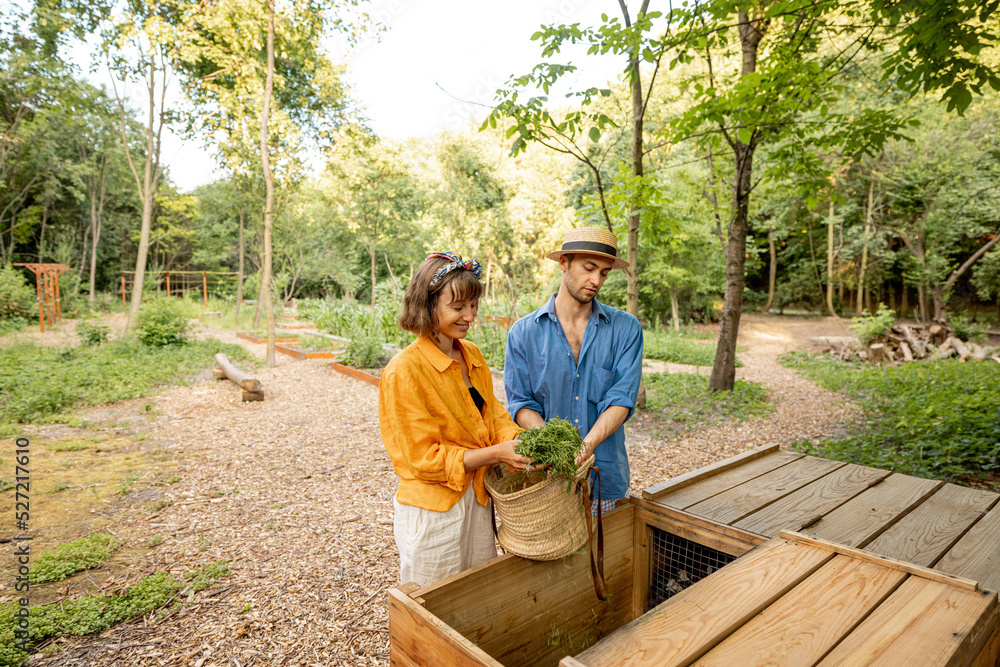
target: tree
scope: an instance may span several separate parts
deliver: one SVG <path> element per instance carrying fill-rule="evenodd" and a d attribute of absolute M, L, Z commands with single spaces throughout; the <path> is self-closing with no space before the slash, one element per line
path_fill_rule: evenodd
<path fill-rule="evenodd" d="M 879 65 L 887 75 L 895 75 L 897 85 L 910 92 L 941 90 L 950 110 L 963 111 L 985 84 L 1000 88 L 1000 81 L 991 68 L 975 59 L 982 46 L 995 41 L 983 23 L 996 8 L 964 0 L 949 2 L 875 0 L 843 3 L 796 0 L 748 5 L 730 0 L 718 0 L 673 10 L 671 31 L 661 45 L 675 54 L 670 66 L 701 61 L 705 71 L 693 82 L 694 103 L 668 126 L 664 139 L 674 142 L 709 136 L 728 145 L 735 165 L 732 187 L 732 212 L 727 237 L 727 275 L 717 352 L 709 385 L 712 390 L 731 390 L 735 376 L 735 352 L 744 290 L 746 249 L 755 152 L 762 146 L 771 146 L 771 171 L 797 173 L 806 199 L 814 206 L 829 174 L 818 152 L 838 152 L 851 160 L 878 150 L 888 139 L 899 137 L 906 121 L 884 110 L 864 109 L 852 114 L 830 109 L 839 96 L 839 78 L 860 55 L 894 45 Z"/>
<path fill-rule="evenodd" d="M 139 240 L 128 320 L 129 324 L 136 322 L 141 302 L 157 188 L 164 171 L 160 161 L 163 129 L 173 117 L 166 107 L 166 93 L 170 82 L 171 62 L 176 56 L 172 49 L 184 38 L 183 25 L 175 21 L 168 7 L 153 0 L 132 0 L 123 6 L 123 13 L 108 20 L 104 27 L 105 40 L 103 46 L 108 68 L 113 75 L 113 87 L 119 109 L 121 142 L 142 206 Z M 129 82 L 140 83 L 145 89 L 144 102 L 147 107 L 143 147 L 133 146 L 128 131 L 128 86 Z M 141 155 L 143 160 L 140 174 L 135 153 Z M 122 85 L 121 92 L 114 80 L 116 75 Z"/>
<path fill-rule="evenodd" d="M 415 185 L 398 150 L 363 133 L 352 132 L 336 145 L 331 154 L 327 169 L 330 178 L 328 195 L 338 208 L 338 213 L 367 252 L 369 259 L 371 293 L 370 297 L 371 305 L 375 306 L 379 253 L 387 242 L 395 244 L 414 234 L 415 220 L 419 212 Z"/>
<path fill-rule="evenodd" d="M 320 47 L 320 38 L 329 27 L 351 35 L 367 26 L 363 19 L 355 23 L 332 13 L 333 2 L 295 3 L 276 8 L 272 0 L 262 6 L 229 0 L 211 3 L 183 5 L 183 21 L 195 26 L 181 46 L 181 69 L 187 82 L 190 100 L 204 113 L 202 121 L 191 125 L 188 130 L 206 132 L 225 147 L 219 153 L 234 173 L 242 175 L 241 188 L 249 184 L 248 128 L 255 122 L 258 129 L 260 166 L 264 184 L 263 242 L 261 262 L 261 299 L 265 305 L 268 334 L 268 364 L 273 366 L 272 241 L 275 215 L 282 198 L 275 191 L 280 186 L 288 196 L 300 180 L 300 152 L 302 136 L 307 133 L 319 145 L 329 141 L 348 112 L 347 95 L 338 73 Z M 336 6 L 338 12 L 350 12 L 343 6 Z M 245 211 L 241 206 L 241 231 Z"/>

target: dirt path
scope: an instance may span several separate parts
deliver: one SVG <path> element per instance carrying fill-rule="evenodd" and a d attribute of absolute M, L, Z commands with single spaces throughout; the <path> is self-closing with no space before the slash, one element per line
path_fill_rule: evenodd
<path fill-rule="evenodd" d="M 228 559 L 230 574 L 218 588 L 193 597 L 193 604 L 161 623 L 144 620 L 117 627 L 93 637 L 64 639 L 62 653 L 31 662 L 40 665 L 292 665 L 388 665 L 386 591 L 397 583 L 398 567 L 391 526 L 395 477 L 378 435 L 377 388 L 337 374 L 318 361 L 298 361 L 279 355 L 277 367 L 258 371 L 268 397 L 261 403 L 239 404 L 239 391 L 231 383 L 202 380 L 166 391 L 153 399 L 159 416 L 145 425 L 153 437 L 176 452 L 182 480 L 165 491 L 175 503 L 153 514 L 140 507 L 122 513 L 114 531 L 133 545 L 161 539 L 132 579 L 164 569 L 179 573 L 200 564 Z M 737 375 L 770 385 L 777 408 L 771 416 L 734 427 L 715 427 L 667 443 L 654 438 L 642 417 L 630 423 L 628 439 L 632 461 L 633 491 L 756 445 L 829 435 L 853 413 L 836 398 L 774 363 L 777 355 L 791 347 L 804 347 L 821 329 L 841 333 L 847 328 L 838 323 L 747 316 L 743 321 L 740 358 L 747 364 Z M 88 420 L 122 419 L 124 412 L 142 410 L 147 398 L 132 407 L 124 404 L 85 411 Z M 203 330 L 201 334 L 236 343 L 233 333 Z M 262 357 L 263 345 L 246 345 Z M 669 370 L 691 372 L 692 368 L 671 365 Z"/>

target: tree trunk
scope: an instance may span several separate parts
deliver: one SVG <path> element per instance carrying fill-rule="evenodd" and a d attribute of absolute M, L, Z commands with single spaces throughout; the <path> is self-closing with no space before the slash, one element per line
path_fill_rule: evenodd
<path fill-rule="evenodd" d="M 632 101 L 632 173 L 638 183 L 644 174 L 643 164 L 643 137 L 644 105 L 639 54 L 637 49 L 630 54 L 630 85 Z M 627 279 L 626 296 L 626 312 L 638 318 L 638 237 L 642 202 L 633 201 L 628 225 L 626 258 L 629 264 L 625 271 Z M 640 376 L 636 408 L 645 408 L 646 398 L 645 385 Z M 619 0 L 626 26 L 630 26 L 630 20 L 624 0 Z M 644 0 L 636 16 L 641 18 L 647 11 L 649 0 Z"/>
<path fill-rule="evenodd" d="M 102 164 L 100 193 L 99 200 L 95 203 L 93 195 L 91 197 L 91 226 L 92 230 L 91 241 L 91 250 L 89 278 L 89 302 L 93 307 L 95 297 L 97 254 L 102 227 L 102 219 L 104 202 L 105 198 L 107 177 Z"/>
<path fill-rule="evenodd" d="M 834 219 L 834 203 L 831 199 L 829 206 L 828 231 L 827 256 L 827 278 L 826 303 L 829 314 L 834 317 L 839 317 L 834 307 Z"/>
<path fill-rule="evenodd" d="M 777 268 L 776 253 L 776 249 L 774 239 L 773 227 L 769 227 L 768 232 L 769 255 L 770 259 L 768 286 L 768 298 L 764 308 L 764 312 L 769 312 L 773 305 L 776 281 L 776 272 Z"/>
<path fill-rule="evenodd" d="M 266 199 L 264 217 L 264 250 L 260 299 L 264 304 L 267 334 L 266 363 L 270 368 L 276 366 L 275 349 L 275 324 L 271 290 L 272 252 L 272 238 L 274 211 L 274 181 L 269 161 L 268 140 L 268 125 L 274 78 L 274 0 L 267 0 L 268 19 L 267 40 L 267 66 L 265 88 L 260 130 L 260 142 L 263 173 L 266 191 Z"/>
<path fill-rule="evenodd" d="M 236 300 L 236 316 L 238 320 L 243 299 L 243 290 L 245 254 L 245 182 L 241 186 L 241 199 L 239 215 L 238 246 L 238 280 Z"/>
<path fill-rule="evenodd" d="M 376 264 L 376 249 L 374 245 L 370 245 L 368 249 L 370 257 L 371 287 L 371 299 L 370 297 L 371 306 L 374 308 L 376 304 L 376 285 L 377 281 Z"/>
<path fill-rule="evenodd" d="M 726 286 L 720 322 L 720 331 L 714 363 L 709 382 L 709 390 L 733 390 L 735 379 L 735 358 L 745 279 L 745 258 L 753 156 L 755 148 L 754 140 L 755 131 L 751 136 L 750 143 L 746 144 L 734 137 L 732 143 L 735 161 L 733 193 L 734 211 L 728 230 L 728 242 L 726 252 Z M 764 33 L 763 21 L 757 18 L 752 22 L 744 11 L 739 10 L 739 30 L 743 55 L 741 76 L 745 77 L 755 72 L 758 48 Z"/>
<path fill-rule="evenodd" d="M 679 333 L 680 328 L 679 321 L 679 314 L 678 301 L 676 293 L 676 290 L 670 288 L 669 292 L 671 307 L 673 329 Z"/>
<path fill-rule="evenodd" d="M 868 253 L 869 236 L 872 223 L 873 207 L 874 179 L 869 183 L 869 190 L 866 210 L 861 262 L 858 279 L 858 296 L 856 306 L 856 316 L 861 317 L 864 306 L 864 290 Z"/>

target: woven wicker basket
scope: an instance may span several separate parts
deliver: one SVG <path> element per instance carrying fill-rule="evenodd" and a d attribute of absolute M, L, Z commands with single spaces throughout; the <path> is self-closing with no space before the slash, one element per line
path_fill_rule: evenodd
<path fill-rule="evenodd" d="M 544 470 L 527 473 L 528 488 L 508 493 L 503 492 L 511 486 L 508 478 L 517 475 L 520 482 L 526 473 L 511 471 L 503 464 L 494 465 L 486 472 L 485 483 L 500 521 L 497 538 L 506 551 L 525 558 L 542 561 L 559 559 L 582 548 L 588 543 L 587 516 L 590 504 L 587 477 L 594 460 L 592 455 L 580 468 L 572 483 L 573 489 L 567 493 L 567 479 L 560 477 L 549 477 Z"/>

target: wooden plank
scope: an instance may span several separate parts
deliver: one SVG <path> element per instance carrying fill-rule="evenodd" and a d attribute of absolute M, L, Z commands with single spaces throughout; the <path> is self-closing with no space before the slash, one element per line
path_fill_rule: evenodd
<path fill-rule="evenodd" d="M 390 667 L 420 667 L 415 663 L 407 656 L 390 644 Z"/>
<path fill-rule="evenodd" d="M 575 657 L 586 666 L 617 667 L 627 665 L 655 665 L 659 667 L 686 665 L 700 657 L 831 559 L 833 554 L 825 550 L 783 540 L 777 540 L 748 554 L 689 587 Z"/>
<path fill-rule="evenodd" d="M 655 499 L 655 503 L 680 509 L 684 509 L 733 487 L 799 459 L 805 455 L 785 450 L 778 450 L 756 459 L 746 462 L 741 465 L 698 480 L 677 490 L 669 491 Z"/>
<path fill-rule="evenodd" d="M 731 524 L 812 482 L 847 464 L 815 457 L 806 456 L 770 472 L 753 479 L 686 508 L 687 512 L 726 524 Z"/>
<path fill-rule="evenodd" d="M 741 555 L 750 549 L 768 541 L 768 537 L 706 519 L 684 511 L 632 496 L 629 501 L 636 507 L 636 511 L 641 512 L 642 520 L 654 526 L 694 541 L 703 539 L 697 535 L 705 535 L 704 539 L 719 539 L 722 546 L 712 547 L 731 555 Z M 689 530 L 696 539 L 687 536 L 678 531 Z M 698 542 L 708 546 L 713 546 L 706 542 Z M 732 547 L 725 547 L 729 543 Z"/>
<path fill-rule="evenodd" d="M 1000 662 L 1000 623 L 997 628 L 990 637 L 971 664 L 971 667 L 996 667 Z"/>
<path fill-rule="evenodd" d="M 967 531 L 965 535 L 947 552 L 935 566 L 937 570 L 978 580 L 982 587 L 994 590 L 1000 590 L 1000 508 L 994 508 L 987 513 Z"/>
<path fill-rule="evenodd" d="M 566 656 L 559 662 L 559 667 L 587 667 L 574 658 L 570 656 Z"/>
<path fill-rule="evenodd" d="M 1000 495 L 987 491 L 946 484 L 927 500 L 864 548 L 868 551 L 916 564 L 931 567 L 952 547 L 971 525 L 1000 500 Z"/>
<path fill-rule="evenodd" d="M 853 464 L 844 466 L 732 524 L 733 526 L 771 537 L 776 536 L 781 529 L 800 530 L 806 524 L 830 512 L 864 491 L 873 483 L 883 479 L 892 473 L 886 471 Z"/>
<path fill-rule="evenodd" d="M 818 661 L 903 582 L 908 575 L 874 563 L 839 555 L 732 634 L 695 663 L 695 667 L 730 667 L 734 665 L 811 665 Z"/>
<path fill-rule="evenodd" d="M 415 664 L 424 665 L 447 665 L 457 667 L 504 667 L 502 665 L 457 632 L 443 623 L 405 594 L 395 588 L 388 592 L 390 640 L 392 648 Z M 399 659 L 399 664 L 406 664 Z"/>
<path fill-rule="evenodd" d="M 822 667 L 876 665 L 920 666 L 925 667 L 969 665 L 981 651 L 998 623 L 998 607 L 996 594 L 988 591 L 967 591 L 942 583 L 911 576 L 881 605 L 819 663 Z"/>
<path fill-rule="evenodd" d="M 611 603 L 597 600 L 591 576 L 589 558 L 584 551 L 555 561 L 539 562 L 512 556 L 503 556 L 415 592 L 423 599 L 427 609 L 443 622 L 508 667 L 539 664 L 556 664 L 563 655 L 581 650 L 632 618 L 633 590 L 633 506 L 626 505 L 605 515 L 605 576 L 611 598 Z"/>
<path fill-rule="evenodd" d="M 631 620 L 640 616 L 645 612 L 649 593 L 649 584 L 651 571 L 650 552 L 650 545 L 652 541 L 652 530 L 648 523 L 639 518 L 639 510 L 636 510 L 636 519 L 633 523 L 634 534 L 633 539 L 634 545 L 633 568 L 633 599 Z"/>
<path fill-rule="evenodd" d="M 649 500 L 655 500 L 664 495 L 678 490 L 695 482 L 742 465 L 750 461 L 778 451 L 779 445 L 775 443 L 755 448 L 729 458 L 667 480 L 647 488 L 642 493 L 642 498 Z"/>
<path fill-rule="evenodd" d="M 817 524 L 801 530 L 803 534 L 850 546 L 863 547 L 872 541 L 921 503 L 941 486 L 943 482 L 893 474 L 876 486 L 868 489 L 823 517 Z"/>
<path fill-rule="evenodd" d="M 662 514 L 650 512 L 641 508 L 636 508 L 636 520 L 655 527 L 677 536 L 730 555 L 740 556 L 759 544 L 765 542 L 767 538 L 761 537 L 748 536 L 744 539 L 739 539 L 712 529 L 672 518 Z"/>
<path fill-rule="evenodd" d="M 978 582 L 972 580 L 954 576 L 940 571 L 887 557 L 873 554 L 868 551 L 807 536 L 789 531 L 782 531 L 778 534 L 784 539 L 798 542 L 819 548 L 824 548 L 839 554 L 846 555 L 861 560 L 874 563 L 881 566 L 971 591 L 979 590 Z"/>

